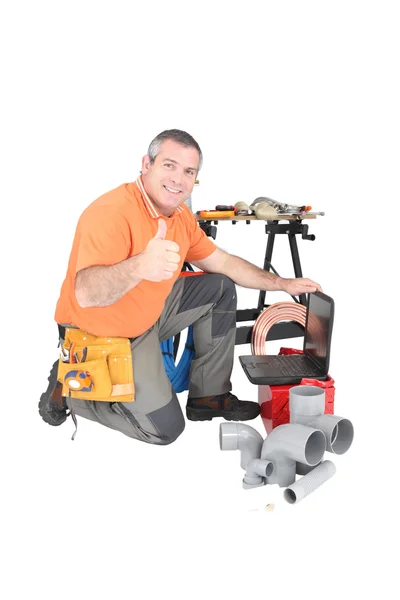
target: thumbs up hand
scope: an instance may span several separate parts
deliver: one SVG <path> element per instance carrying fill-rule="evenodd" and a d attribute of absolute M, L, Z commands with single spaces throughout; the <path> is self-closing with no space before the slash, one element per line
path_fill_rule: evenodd
<path fill-rule="evenodd" d="M 160 218 L 158 221 L 158 229 L 154 238 L 152 239 L 160 239 L 165 240 L 166 235 L 167 231 L 167 227 L 166 223 L 164 219 Z"/>
<path fill-rule="evenodd" d="M 172 278 L 174 273 L 178 268 L 180 262 L 179 247 L 176 243 L 165 239 L 167 232 L 167 226 L 164 219 L 159 218 L 158 223 L 158 229 L 155 236 L 148 243 L 146 248 L 139 258 L 139 263 L 140 277 L 145 280 L 157 282 Z"/>

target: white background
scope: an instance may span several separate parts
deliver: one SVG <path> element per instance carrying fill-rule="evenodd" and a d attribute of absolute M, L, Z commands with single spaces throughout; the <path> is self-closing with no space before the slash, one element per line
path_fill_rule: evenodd
<path fill-rule="evenodd" d="M 397 221 L 399 194 L 399 23 L 397 2 L 314 1 L 189 3 L 185 2 L 81 2 L 3 2 L 0 14 L 1 73 L 2 333 L 2 455 L 1 534 L 4 598 L 201 598 L 205 597 L 346 598 L 363 595 L 397 599 L 398 515 L 398 428 L 396 284 L 398 272 Z M 327 214 L 310 223 L 315 242 L 298 240 L 304 275 L 315 279 L 337 303 L 330 372 L 336 382 L 335 413 L 351 419 L 355 428 L 354 444 L 347 454 L 332 458 L 338 469 L 333 479 L 297 505 L 288 505 L 276 485 L 244 492 L 238 452 L 220 452 L 218 438 L 219 422 L 188 423 L 184 434 L 170 447 L 149 446 L 80 418 L 77 439 L 71 443 L 72 422 L 55 429 L 41 421 L 36 408 L 51 364 L 57 357 L 57 332 L 53 317 L 79 214 L 98 195 L 137 177 L 141 159 L 154 135 L 170 127 L 189 131 L 202 146 L 205 164 L 193 196 L 194 210 L 263 196 L 308 205 Z M 261 265 L 266 241 L 262 223 L 220 225 L 217 240 L 221 247 Z M 257 400 L 257 389 L 248 382 L 236 358 L 232 379 L 234 392 L 243 399 Z M 283 276 L 292 276 L 285 239 L 277 241 L 273 264 Z M 239 308 L 256 306 L 257 292 L 240 290 Z M 250 354 L 250 346 L 237 346 L 236 354 Z M 283 299 L 277 292 L 266 297 L 269 303 Z M 250 423 L 265 436 L 261 420 Z M 263 510 L 268 502 L 276 505 L 273 513 Z M 269 352 L 276 352 L 280 345 L 269 343 Z"/>

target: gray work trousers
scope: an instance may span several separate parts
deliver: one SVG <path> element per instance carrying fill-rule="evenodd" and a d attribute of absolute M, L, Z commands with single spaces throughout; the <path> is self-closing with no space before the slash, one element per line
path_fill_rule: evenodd
<path fill-rule="evenodd" d="M 179 402 L 166 373 L 160 344 L 193 324 L 195 355 L 191 363 L 189 393 L 190 398 L 202 397 L 221 394 L 231 390 L 230 377 L 233 365 L 236 327 L 236 291 L 234 283 L 228 277 L 217 274 L 205 274 L 194 276 L 178 277 L 166 302 L 162 314 L 152 328 L 133 340 L 131 344 L 135 389 L 135 401 L 130 403 L 86 401 L 68 398 L 68 406 L 78 415 L 119 431 L 130 437 L 150 443 L 164 445 L 173 442 L 184 431 L 185 421 Z"/>

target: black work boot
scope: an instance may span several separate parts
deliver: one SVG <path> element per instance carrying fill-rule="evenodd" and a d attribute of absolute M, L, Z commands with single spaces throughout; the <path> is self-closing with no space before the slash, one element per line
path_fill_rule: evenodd
<path fill-rule="evenodd" d="M 256 418 L 260 413 L 260 407 L 258 403 L 249 401 L 240 401 L 236 396 L 229 392 L 224 393 L 224 394 L 202 398 L 188 398 L 186 409 L 186 414 L 188 419 L 194 421 L 199 421 L 210 420 L 216 417 L 222 417 L 226 420 L 231 421 L 244 421 Z"/>
<path fill-rule="evenodd" d="M 62 387 L 61 383 L 57 381 L 58 361 L 56 361 L 53 365 L 48 378 L 49 384 L 47 390 L 41 395 L 39 403 L 39 413 L 45 422 L 53 426 L 58 426 L 65 422 L 69 413 L 67 412 L 68 410 L 65 398 L 61 396 L 62 391 Z"/>

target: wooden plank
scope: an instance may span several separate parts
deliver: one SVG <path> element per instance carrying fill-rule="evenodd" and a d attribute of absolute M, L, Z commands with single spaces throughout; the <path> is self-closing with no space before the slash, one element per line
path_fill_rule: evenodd
<path fill-rule="evenodd" d="M 268 219 L 259 219 L 254 215 L 250 215 L 248 216 L 242 215 L 231 217 L 226 217 L 204 218 L 199 215 L 195 215 L 198 221 L 204 222 L 223 221 L 244 221 L 248 220 L 269 221 L 282 221 L 280 220 L 288 221 L 310 219 L 315 219 L 317 215 L 308 215 L 306 214 L 301 216 L 299 215 L 277 215 L 272 218 Z"/>

